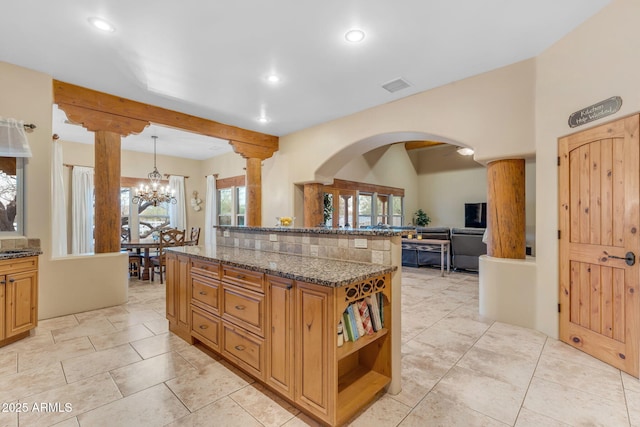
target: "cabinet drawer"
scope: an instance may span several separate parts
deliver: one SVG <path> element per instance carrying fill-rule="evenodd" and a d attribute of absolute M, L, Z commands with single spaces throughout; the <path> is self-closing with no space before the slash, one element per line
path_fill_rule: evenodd
<path fill-rule="evenodd" d="M 223 265 L 222 270 L 222 280 L 244 288 L 264 293 L 264 273 L 232 267 Z"/>
<path fill-rule="evenodd" d="M 219 296 L 220 282 L 203 277 L 192 275 L 191 277 L 192 291 L 192 300 L 191 302 L 212 313 L 218 315 L 219 313 Z"/>
<path fill-rule="evenodd" d="M 191 273 L 196 274 L 210 278 L 215 279 L 219 279 L 220 276 L 219 271 L 219 263 L 215 262 L 210 262 L 198 260 L 191 260 Z"/>
<path fill-rule="evenodd" d="M 264 362 L 265 358 L 264 349 L 264 340 L 254 336 L 240 328 L 223 321 L 222 327 L 223 329 L 223 346 L 222 353 L 227 357 L 259 378 L 264 379 Z"/>
<path fill-rule="evenodd" d="M 222 305 L 223 319 L 229 321 L 250 331 L 264 338 L 264 327 L 265 321 L 264 308 L 264 296 L 258 293 L 252 292 L 230 285 L 224 284 L 223 287 Z"/>
<path fill-rule="evenodd" d="M 219 318 L 212 316 L 212 315 L 202 311 L 195 307 L 192 307 L 191 335 L 204 343 L 214 350 L 219 351 L 220 345 L 219 335 L 220 323 Z"/>
<path fill-rule="evenodd" d="M 0 261 L 0 273 L 1 275 L 21 272 L 25 271 L 38 270 L 38 259 L 37 255 L 32 257 L 24 257 L 4 260 Z"/>

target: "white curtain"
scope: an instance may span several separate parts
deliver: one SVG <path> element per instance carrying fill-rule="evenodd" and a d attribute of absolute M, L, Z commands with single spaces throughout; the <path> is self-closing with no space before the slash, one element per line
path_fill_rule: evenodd
<path fill-rule="evenodd" d="M 185 231 L 187 226 L 186 211 L 185 184 L 185 178 L 182 176 L 172 176 L 169 177 L 169 185 L 171 190 L 175 190 L 174 196 L 176 199 L 177 204 L 170 204 L 169 209 L 170 227 Z"/>
<path fill-rule="evenodd" d="M 7 157 L 32 157 L 26 133 L 24 129 L 24 122 L 16 120 L 16 119 L 0 117 L 0 156 Z"/>
<path fill-rule="evenodd" d="M 206 246 L 212 246 L 216 244 L 216 234 L 213 227 L 217 224 L 217 197 L 216 178 L 212 175 L 206 176 L 206 187 L 205 210 L 204 241 Z"/>
<path fill-rule="evenodd" d="M 94 251 L 93 228 L 93 214 L 94 172 L 93 168 L 74 166 L 72 176 L 72 254 L 90 253 Z"/>
<path fill-rule="evenodd" d="M 52 247 L 53 257 L 63 256 L 67 255 L 67 217 L 65 191 L 63 178 L 64 174 L 63 155 L 62 147 L 59 141 L 55 140 L 53 142 L 52 171 L 53 175 L 52 202 Z"/>

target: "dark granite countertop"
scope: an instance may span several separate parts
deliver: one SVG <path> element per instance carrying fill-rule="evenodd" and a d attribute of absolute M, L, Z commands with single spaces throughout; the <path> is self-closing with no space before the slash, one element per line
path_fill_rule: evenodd
<path fill-rule="evenodd" d="M 37 256 L 43 253 L 40 249 L 32 248 L 25 248 L 23 249 L 0 249 L 0 260 L 12 259 L 26 257 Z"/>
<path fill-rule="evenodd" d="M 221 246 L 183 246 L 170 248 L 166 250 L 205 260 L 216 260 L 225 264 L 262 272 L 286 278 L 332 287 L 339 287 L 394 271 L 398 267 L 344 261 L 262 251 Z"/>
<path fill-rule="evenodd" d="M 407 231 L 403 230 L 391 228 L 373 228 L 369 229 L 359 228 L 354 229 L 350 228 L 332 228 L 312 227 L 308 228 L 300 227 L 260 227 L 238 226 L 216 226 L 214 227 L 223 230 L 230 230 L 250 233 L 251 232 L 267 232 L 290 233 L 313 234 L 329 234 L 348 235 L 371 236 L 400 236 Z"/>

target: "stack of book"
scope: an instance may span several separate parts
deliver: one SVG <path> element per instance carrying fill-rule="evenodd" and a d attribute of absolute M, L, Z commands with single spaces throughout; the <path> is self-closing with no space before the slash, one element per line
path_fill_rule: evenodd
<path fill-rule="evenodd" d="M 361 336 L 372 334 L 384 327 L 383 296 L 380 292 L 349 304 L 347 308 L 344 312 L 342 322 L 344 326 L 344 337 L 345 341 L 357 341 Z"/>

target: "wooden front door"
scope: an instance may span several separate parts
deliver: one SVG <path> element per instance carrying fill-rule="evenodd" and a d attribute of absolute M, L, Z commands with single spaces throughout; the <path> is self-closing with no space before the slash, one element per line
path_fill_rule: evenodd
<path fill-rule="evenodd" d="M 560 293 L 560 336 L 561 340 L 636 377 L 639 365 L 638 345 L 640 332 L 639 280 L 640 252 L 640 163 L 639 116 L 633 116 L 559 139 L 559 203 L 560 251 L 559 255 Z"/>

